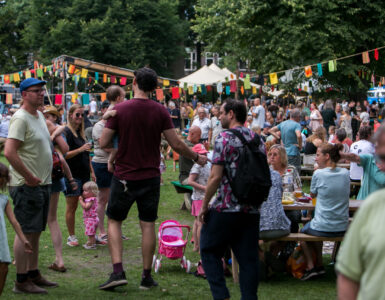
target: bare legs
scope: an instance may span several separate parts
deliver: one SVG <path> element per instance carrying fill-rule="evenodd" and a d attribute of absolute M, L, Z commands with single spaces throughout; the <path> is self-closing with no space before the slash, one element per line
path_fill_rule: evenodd
<path fill-rule="evenodd" d="M 69 196 L 67 197 L 66 198 L 66 222 L 68 230 L 69 235 L 75 235 L 75 215 L 78 205 L 78 196 Z"/>
<path fill-rule="evenodd" d="M 110 189 L 111 188 L 101 188 L 99 189 L 98 202 L 98 206 L 97 210 L 99 221 L 99 225 L 98 225 L 100 237 L 106 234 L 106 231 L 104 225 L 104 221 L 105 211 L 108 200 Z"/>
<path fill-rule="evenodd" d="M 60 193 L 56 192 L 58 193 L 52 193 L 50 198 L 50 202 L 47 222 L 49 227 L 54 248 L 56 257 L 55 262 L 58 267 L 63 267 L 64 265 L 63 257 L 62 252 L 62 235 L 57 219 L 57 209 L 59 197 Z"/>
<path fill-rule="evenodd" d="M 200 234 L 202 225 L 199 221 L 197 216 L 195 218 L 193 226 L 193 232 L 194 246 L 193 251 L 199 252 L 199 250 Z"/>
<path fill-rule="evenodd" d="M 148 222 L 140 221 L 140 224 L 142 232 L 142 247 L 143 269 L 146 270 L 150 270 L 152 267 L 152 263 L 153 257 L 155 250 L 156 245 L 155 226 L 155 222 Z"/>
<path fill-rule="evenodd" d="M 31 244 L 33 253 L 25 253 L 24 243 L 23 243 L 16 234 L 14 244 L 14 253 L 16 264 L 16 272 L 20 274 L 25 274 L 29 272 L 27 271 L 34 270 L 38 270 L 39 241 L 41 232 L 36 233 L 25 233 L 25 236 Z"/>
<path fill-rule="evenodd" d="M 322 258 L 322 248 L 323 242 L 301 242 L 301 246 L 304 252 L 305 257 L 307 265 L 307 270 L 311 270 L 312 269 L 316 266 L 317 267 L 319 267 L 323 265 Z M 314 250 L 316 254 L 316 264 L 314 267 L 312 251 Z"/>
<path fill-rule="evenodd" d="M 117 221 L 112 219 L 108 219 L 108 245 L 111 257 L 112 263 L 112 264 L 121 263 L 122 263 L 122 251 L 123 253 L 122 240 L 121 236 L 122 234 L 121 227 L 122 223 L 121 221 Z"/>

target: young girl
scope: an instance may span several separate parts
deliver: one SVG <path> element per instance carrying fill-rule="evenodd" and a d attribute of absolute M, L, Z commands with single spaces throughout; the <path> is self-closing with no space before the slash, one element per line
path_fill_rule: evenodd
<path fill-rule="evenodd" d="M 95 182 L 91 181 L 87 181 L 83 186 L 83 196 L 79 196 L 79 201 L 83 209 L 83 216 L 85 228 L 85 233 L 88 237 L 88 242 L 82 246 L 88 250 L 96 249 L 96 241 L 95 236 L 96 230 L 98 226 L 99 220 L 97 213 L 97 202 L 98 188 Z"/>
<path fill-rule="evenodd" d="M 208 164 L 201 166 L 195 163 L 192 168 L 188 180 L 188 184 L 193 187 L 193 192 L 191 197 L 192 201 L 192 208 L 191 213 L 195 218 L 193 226 L 193 231 L 194 247 L 193 251 L 199 251 L 199 247 L 200 233 L 202 224 L 199 222 L 198 217 L 202 204 L 205 192 L 206 186 L 210 172 L 210 168 Z M 191 149 L 195 152 L 199 154 L 207 155 L 208 152 L 203 144 L 197 144 Z"/>
<path fill-rule="evenodd" d="M 8 270 L 8 266 L 11 262 L 11 259 L 8 244 L 4 215 L 4 211 L 9 221 L 13 227 L 20 240 L 24 242 L 25 252 L 28 253 L 32 253 L 32 246 L 24 235 L 20 225 L 16 219 L 11 206 L 6 195 L 0 193 L 0 296 L 1 296 L 5 283 Z M 4 164 L 0 163 L 0 189 L 4 191 L 9 181 L 9 173 L 7 168 Z"/>

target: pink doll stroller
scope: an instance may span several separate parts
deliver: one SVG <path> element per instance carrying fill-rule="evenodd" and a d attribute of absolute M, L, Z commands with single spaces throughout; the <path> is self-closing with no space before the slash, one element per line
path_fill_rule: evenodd
<path fill-rule="evenodd" d="M 189 239 L 189 235 L 191 228 L 187 225 L 182 225 L 178 222 L 174 220 L 169 220 L 162 222 L 159 228 L 158 237 L 158 250 L 159 258 L 154 254 L 153 261 L 153 268 L 157 274 L 161 266 L 162 255 L 172 260 L 181 259 L 180 263 L 182 268 L 186 269 L 186 273 L 190 272 L 191 266 L 191 262 L 184 257 L 184 252 Z M 186 229 L 186 237 L 184 240 L 183 229 Z"/>

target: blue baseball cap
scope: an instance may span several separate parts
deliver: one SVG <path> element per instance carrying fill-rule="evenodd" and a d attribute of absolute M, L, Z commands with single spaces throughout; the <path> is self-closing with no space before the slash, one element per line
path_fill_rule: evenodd
<path fill-rule="evenodd" d="M 48 82 L 34 78 L 30 78 L 23 80 L 20 85 L 20 94 L 28 88 L 32 86 L 43 84 L 44 85 Z"/>
<path fill-rule="evenodd" d="M 263 126 L 263 128 L 271 128 L 272 126 L 269 122 L 265 122 Z"/>

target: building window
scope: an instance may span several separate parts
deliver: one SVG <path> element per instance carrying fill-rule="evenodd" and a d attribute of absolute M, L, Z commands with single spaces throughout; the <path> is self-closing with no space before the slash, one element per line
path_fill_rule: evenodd
<path fill-rule="evenodd" d="M 189 72 L 194 71 L 196 70 L 197 62 L 197 56 L 196 51 L 195 49 L 187 48 L 186 47 L 186 51 L 187 55 L 185 59 L 185 66 L 184 68 L 185 72 Z"/>

